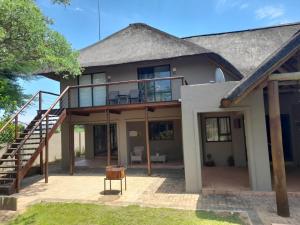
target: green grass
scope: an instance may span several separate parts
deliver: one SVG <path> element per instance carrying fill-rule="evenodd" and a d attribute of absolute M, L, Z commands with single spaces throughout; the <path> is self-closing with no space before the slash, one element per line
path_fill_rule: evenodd
<path fill-rule="evenodd" d="M 67 203 L 40 203 L 32 206 L 23 214 L 8 223 L 12 225 L 27 224 L 51 225 L 53 224 L 66 225 L 70 225 L 74 224 L 79 225 L 95 224 L 102 225 L 232 225 L 243 224 L 238 214 L 228 214 L 218 215 L 212 212 L 179 210 L 162 208 L 150 208 L 135 206 L 120 207 L 91 204 Z"/>

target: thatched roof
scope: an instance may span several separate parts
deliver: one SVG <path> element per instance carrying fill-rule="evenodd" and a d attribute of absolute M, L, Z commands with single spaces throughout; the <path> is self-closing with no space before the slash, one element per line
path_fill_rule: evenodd
<path fill-rule="evenodd" d="M 297 32 L 279 48 L 257 67 L 255 71 L 249 76 L 245 77 L 221 100 L 221 106 L 226 107 L 232 104 L 236 100 L 246 96 L 247 93 L 249 93 L 261 83 L 267 79 L 269 75 L 277 69 L 283 64 L 293 55 L 300 49 L 300 30 Z"/>
<path fill-rule="evenodd" d="M 300 29 L 300 23 L 295 23 L 293 24 L 289 24 L 248 30 L 215 34 L 195 36 L 184 38 L 183 39 L 197 44 L 217 53 L 234 65 L 240 72 L 246 76 L 252 74 L 255 69 L 268 57 L 277 49 Z"/>
<path fill-rule="evenodd" d="M 196 55 L 205 55 L 213 60 L 223 68 L 235 75 L 241 80 L 242 76 L 240 73 L 234 66 L 221 56 L 212 51 L 193 43 L 171 35 L 154 28 L 145 24 L 137 23 L 131 25 L 92 45 L 80 50 L 79 63 L 84 67 L 105 66 L 129 63 L 136 62 L 165 59 Z"/>

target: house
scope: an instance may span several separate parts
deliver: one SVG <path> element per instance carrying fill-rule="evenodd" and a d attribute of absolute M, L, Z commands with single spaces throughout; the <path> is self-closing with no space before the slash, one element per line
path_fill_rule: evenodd
<path fill-rule="evenodd" d="M 119 164 L 131 167 L 146 168 L 150 176 L 152 168 L 184 168 L 186 191 L 199 193 L 203 189 L 206 170 L 222 168 L 211 176 L 218 178 L 218 171 L 228 171 L 229 182 L 238 183 L 240 178 L 235 180 L 234 176 L 244 170 L 241 180 L 246 180 L 247 188 L 256 191 L 271 191 L 271 141 L 272 131 L 269 121 L 270 96 L 267 88 L 269 78 L 280 80 L 279 85 L 283 148 L 286 165 L 300 166 L 299 117 L 300 103 L 299 85 L 297 81 L 300 63 L 299 51 L 300 37 L 300 23 L 291 24 L 239 31 L 179 38 L 144 24 L 133 24 L 92 45 L 80 50 L 79 61 L 84 69 L 83 76 L 67 79 L 49 72 L 44 75 L 61 83 L 61 94 L 56 103 L 60 102 L 60 109 L 40 110 L 41 114 L 37 119 L 42 124 L 50 114 L 54 116 L 53 130 L 61 123 L 62 147 L 62 166 L 73 173 L 77 162 L 73 147 L 74 125 L 84 125 L 86 149 L 85 157 L 88 160 L 97 160 L 104 166 L 108 164 Z M 42 143 L 35 154 L 34 159 L 42 152 L 47 143 L 47 138 Z M 293 76 L 294 78 L 283 79 L 284 76 Z M 40 125 L 33 128 L 39 129 Z"/>

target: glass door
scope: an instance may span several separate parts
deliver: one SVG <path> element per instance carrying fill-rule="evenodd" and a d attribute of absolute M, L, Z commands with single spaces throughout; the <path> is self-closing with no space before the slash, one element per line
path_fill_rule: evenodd
<path fill-rule="evenodd" d="M 106 86 L 99 86 L 97 87 L 93 87 L 93 105 L 95 106 L 106 105 Z M 104 73 L 97 73 L 99 74 L 94 74 L 92 75 L 93 83 L 94 84 L 106 83 L 106 74 Z"/>
<path fill-rule="evenodd" d="M 79 107 L 87 107 L 92 106 L 92 88 L 90 87 L 86 87 L 84 88 L 80 88 L 79 91 Z M 83 75 L 79 77 L 79 85 L 87 85 L 91 84 L 91 75 Z"/>
<path fill-rule="evenodd" d="M 171 81 L 169 80 L 164 80 L 160 81 L 153 81 L 139 84 L 139 89 L 145 100 L 145 95 L 147 95 L 147 101 L 170 101 L 172 98 L 171 85 Z M 158 78 L 171 77 L 170 66 L 168 65 L 164 65 L 166 66 L 147 67 L 138 69 L 138 79 L 149 79 Z"/>

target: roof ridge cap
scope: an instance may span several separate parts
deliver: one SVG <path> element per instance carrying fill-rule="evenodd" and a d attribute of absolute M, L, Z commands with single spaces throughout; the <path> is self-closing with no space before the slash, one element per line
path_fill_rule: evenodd
<path fill-rule="evenodd" d="M 231 34 L 235 33 L 250 32 L 261 30 L 277 28 L 284 27 L 299 25 L 300 25 L 300 21 L 298 22 L 290 23 L 274 25 L 271 26 L 259 27 L 247 29 L 238 30 L 234 31 L 230 31 L 220 32 L 204 34 L 181 37 L 181 39 L 188 39 L 196 37 L 214 36 L 218 35 Z"/>

